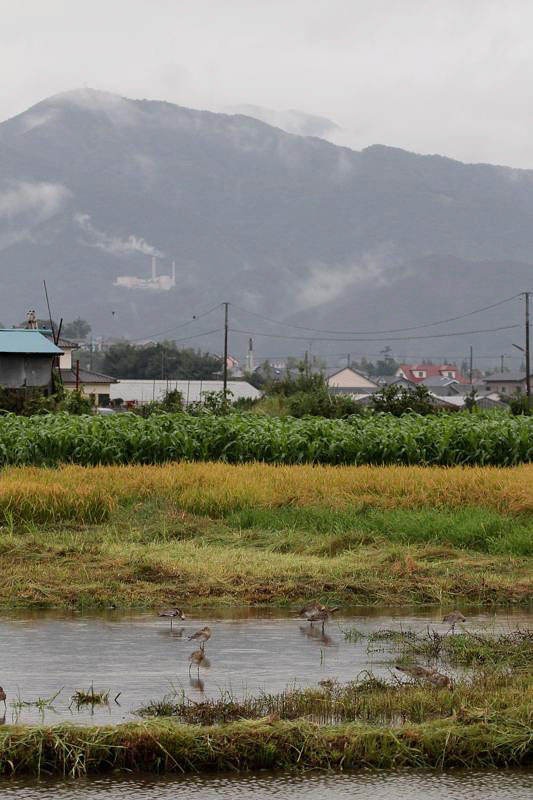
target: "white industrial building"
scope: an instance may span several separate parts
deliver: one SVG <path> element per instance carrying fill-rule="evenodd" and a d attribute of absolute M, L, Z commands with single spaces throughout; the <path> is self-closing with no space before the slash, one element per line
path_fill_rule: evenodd
<path fill-rule="evenodd" d="M 223 391 L 223 380 L 165 380 L 127 379 L 118 381 L 110 387 L 110 401 L 121 399 L 126 404 L 131 403 L 140 405 L 156 401 L 162 401 L 168 392 L 176 390 L 180 392 L 184 403 L 203 402 L 206 394 Z M 254 399 L 261 397 L 261 392 L 246 381 L 229 380 L 227 386 L 230 400 L 234 401 L 241 398 Z"/>
<path fill-rule="evenodd" d="M 174 260 L 172 263 L 172 270 L 171 275 L 157 275 L 157 261 L 155 256 L 152 257 L 151 277 L 145 278 L 141 278 L 134 276 L 118 276 L 114 282 L 114 286 L 130 289 L 161 290 L 168 290 L 175 287 L 176 283 L 176 268 Z"/>

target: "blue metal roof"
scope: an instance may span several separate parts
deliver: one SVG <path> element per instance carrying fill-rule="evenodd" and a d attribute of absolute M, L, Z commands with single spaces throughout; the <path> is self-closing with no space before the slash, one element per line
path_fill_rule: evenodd
<path fill-rule="evenodd" d="M 0 329 L 0 353 L 27 354 L 40 354 L 57 355 L 62 354 L 63 351 L 41 333 L 37 330 L 25 329 Z"/>

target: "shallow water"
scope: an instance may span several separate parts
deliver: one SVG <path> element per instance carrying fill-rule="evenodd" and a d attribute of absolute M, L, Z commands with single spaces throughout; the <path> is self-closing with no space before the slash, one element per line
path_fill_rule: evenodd
<path fill-rule="evenodd" d="M 4 799 L 15 797 L 19 800 L 117 800 L 171 800 L 185 798 L 204 800 L 219 798 L 242 800 L 264 800 L 271 798 L 298 800 L 321 800 L 326 797 L 330 800 L 416 800 L 519 800 L 529 800 L 533 795 L 533 773 L 512 771 L 511 772 L 426 773 L 380 773 L 370 772 L 330 774 L 272 774 L 262 773 L 240 776 L 175 777 L 130 779 L 110 778 L 55 782 L 0 782 L 0 796 Z"/>
<path fill-rule="evenodd" d="M 137 708 L 174 690 L 183 690 L 194 700 L 218 695 L 228 689 L 234 696 L 281 691 L 289 685 L 316 686 L 320 679 L 334 677 L 342 681 L 352 680 L 363 670 L 371 670 L 378 675 L 389 675 L 393 656 L 379 645 L 369 654 L 365 637 L 356 642 L 346 641 L 343 632 L 354 627 L 366 634 L 383 628 L 424 630 L 428 624 L 443 633 L 448 627 L 441 623 L 442 611 L 407 614 L 403 611 L 377 610 L 342 615 L 328 624 L 324 636 L 319 629 L 280 611 L 238 609 L 187 615 L 187 620 L 170 628 L 168 621 L 151 614 L 124 615 L 115 611 L 99 615 L 66 614 L 50 612 L 22 612 L 0 615 L 0 682 L 9 696 L 5 722 L 52 723 L 67 720 L 78 723 L 114 723 L 133 719 L 133 713 Z M 519 626 L 533 627 L 533 612 L 507 613 L 469 615 L 467 629 L 510 630 Z M 188 655 L 196 648 L 186 637 L 205 624 L 211 625 L 214 634 L 205 647 L 210 665 L 189 671 Z M 110 690 L 109 706 L 69 707 L 71 697 L 76 688 L 88 689 L 92 682 L 95 690 Z M 29 701 L 52 696 L 61 691 L 51 707 L 41 711 L 34 705 L 16 708 L 11 704 L 19 698 Z M 119 692 L 118 704 L 112 699 Z"/>

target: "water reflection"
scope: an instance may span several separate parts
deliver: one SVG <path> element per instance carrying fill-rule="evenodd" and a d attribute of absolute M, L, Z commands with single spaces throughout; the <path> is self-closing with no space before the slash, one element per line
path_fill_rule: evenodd
<path fill-rule="evenodd" d="M 200 693 L 204 693 L 205 689 L 205 682 L 197 676 L 197 678 L 190 676 L 189 679 L 189 686 Z"/>
<path fill-rule="evenodd" d="M 498 772 L 424 773 L 377 773 L 369 772 L 330 774 L 273 774 L 263 773 L 239 776 L 197 776 L 180 778 L 172 777 L 160 778 L 150 777 L 129 779 L 111 778 L 53 782 L 32 782 L 18 781 L 0 783 L 1 799 L 32 800 L 152 800 L 196 800 L 269 800 L 273 798 L 297 800 L 360 800 L 466 800 L 525 800 L 531 798 L 533 790 L 533 772 Z"/>
<path fill-rule="evenodd" d="M 321 630 L 321 628 L 316 628 L 312 626 L 308 625 L 309 626 L 300 626 L 299 630 L 303 635 L 320 643 L 326 646 L 330 646 L 333 645 L 333 638 L 329 635 Z"/>

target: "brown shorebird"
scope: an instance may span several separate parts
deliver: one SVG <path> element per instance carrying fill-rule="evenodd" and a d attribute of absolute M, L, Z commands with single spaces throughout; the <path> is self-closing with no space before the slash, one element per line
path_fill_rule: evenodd
<path fill-rule="evenodd" d="M 427 678 L 434 673 L 432 669 L 427 669 L 418 665 L 407 666 L 405 667 L 396 665 L 396 669 L 415 678 Z"/>
<path fill-rule="evenodd" d="M 437 687 L 451 687 L 451 679 L 447 676 L 434 670 L 430 676 L 427 676 L 427 680 L 433 685 Z"/>
<path fill-rule="evenodd" d="M 203 628 L 189 636 L 188 639 L 189 641 L 194 640 L 199 641 L 201 649 L 203 650 L 206 642 L 210 639 L 212 634 L 211 630 L 209 626 L 204 626 Z"/>
<path fill-rule="evenodd" d="M 406 667 L 398 666 L 394 667 L 399 671 L 409 675 L 414 678 L 427 680 L 429 682 L 433 685 L 438 687 L 449 686 L 451 682 L 449 677 L 441 673 L 434 669 L 427 669 L 418 665 Z"/>
<path fill-rule="evenodd" d="M 4 704 L 4 708 L 6 708 L 6 693 L 2 687 L 0 685 L 0 702 L 3 702 Z"/>
<path fill-rule="evenodd" d="M 190 654 L 189 659 L 190 663 L 189 668 L 189 676 L 190 674 L 191 668 L 193 664 L 197 666 L 199 672 L 200 665 L 207 660 L 203 648 L 198 650 L 194 651 Z"/>
<path fill-rule="evenodd" d="M 329 608 L 321 604 L 315 602 L 309 604 L 299 611 L 299 616 L 305 619 L 311 623 L 311 625 L 315 622 L 322 621 L 322 633 L 324 630 L 324 626 L 330 615 L 337 611 L 340 607 L 333 607 Z"/>
<path fill-rule="evenodd" d="M 163 617 L 170 618 L 170 627 L 172 630 L 173 620 L 175 617 L 181 620 L 185 620 L 185 616 L 182 610 L 176 607 L 176 608 L 169 609 L 159 612 L 158 616 Z"/>
<path fill-rule="evenodd" d="M 443 623 L 450 623 L 451 627 L 450 629 L 453 634 L 454 630 L 456 624 L 460 622 L 466 622 L 466 617 L 462 613 L 457 610 L 455 610 L 445 615 L 443 619 Z"/>

